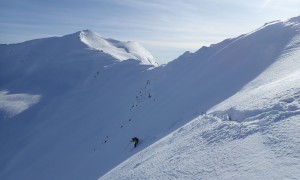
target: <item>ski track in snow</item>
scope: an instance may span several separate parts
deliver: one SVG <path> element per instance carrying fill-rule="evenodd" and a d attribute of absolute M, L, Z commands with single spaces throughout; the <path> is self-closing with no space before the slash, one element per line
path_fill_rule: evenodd
<path fill-rule="evenodd" d="M 300 176 L 299 168 L 300 148 L 299 133 L 300 103 L 300 90 L 289 98 L 281 100 L 279 103 L 268 109 L 258 109 L 250 111 L 244 111 L 234 112 L 239 114 L 243 119 L 229 119 L 227 114 L 237 110 L 231 110 L 223 114 L 220 112 L 200 116 L 192 121 L 146 149 L 115 168 L 114 170 L 100 178 L 101 180 L 108 179 L 212 179 L 260 179 L 264 178 L 271 179 L 295 179 Z"/>
<path fill-rule="evenodd" d="M 170 134 L 144 150 L 128 159 L 100 178 L 101 180 L 110 179 L 298 179 L 300 175 L 300 139 L 299 123 L 300 113 L 300 75 L 299 71 L 300 35 L 296 35 L 290 40 L 274 62 L 253 80 L 232 96 L 208 110 L 207 114 L 197 117 L 189 123 Z M 253 32 L 250 35 L 266 28 L 276 27 L 279 22 L 275 22 Z M 299 23 L 287 23 L 286 26 L 291 26 L 299 31 Z"/>

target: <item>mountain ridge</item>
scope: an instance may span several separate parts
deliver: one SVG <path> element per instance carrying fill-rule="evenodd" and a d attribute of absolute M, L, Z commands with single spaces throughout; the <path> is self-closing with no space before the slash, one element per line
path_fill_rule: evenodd
<path fill-rule="evenodd" d="M 80 37 L 80 41 L 89 46 L 89 48 L 103 52 L 111 55 L 117 59 L 121 61 L 131 59 L 139 60 L 143 64 L 149 65 L 158 66 L 158 64 L 151 54 L 137 42 L 130 41 L 124 42 L 119 41 L 111 38 L 107 39 L 102 37 L 98 34 L 90 30 L 83 30 L 76 33 L 75 34 Z"/>
<path fill-rule="evenodd" d="M 195 53 L 180 57 L 175 61 L 163 66 L 144 65 L 135 60 L 118 61 L 113 56 L 106 56 L 98 50 L 92 49 L 80 41 L 80 31 L 76 34 L 66 36 L 64 43 L 57 47 L 55 38 L 51 39 L 54 49 L 50 48 L 45 51 L 33 51 L 29 53 L 27 45 L 19 45 L 13 53 L 0 46 L 0 108 L 6 108 L 1 102 L 8 102 L 12 104 L 9 110 L 25 110 L 13 116 L 6 117 L 0 112 L 0 142 L 5 145 L 0 147 L 0 179 L 84 179 L 108 178 L 123 179 L 152 177 L 157 180 L 166 175 L 190 178 L 183 172 L 194 173 L 205 178 L 211 178 L 223 171 L 246 173 L 243 168 L 229 169 L 221 169 L 227 165 L 235 164 L 230 153 L 232 139 L 241 140 L 241 146 L 237 146 L 237 150 L 243 150 L 243 144 L 251 149 L 251 140 L 264 147 L 258 140 L 267 138 L 254 133 L 263 131 L 272 138 L 277 138 L 267 131 L 285 138 L 283 133 L 276 134 L 275 129 L 269 128 L 276 120 L 291 129 L 291 133 L 297 137 L 296 130 L 288 123 L 295 123 L 290 118 L 285 121 L 284 116 L 296 118 L 298 114 L 298 97 L 297 70 L 300 69 L 297 60 L 299 41 L 298 26 L 281 23 L 270 25 L 238 38 L 233 38 L 200 50 Z M 179 161 L 188 167 L 188 163 L 197 165 L 191 161 L 185 161 L 185 158 L 201 160 L 208 168 L 195 166 L 190 168 L 192 172 L 175 163 Z M 148 165 L 152 159 L 162 162 L 157 167 L 166 169 L 171 174 L 165 174 Z M 220 159 L 227 159 L 225 164 L 219 164 L 210 159 L 216 156 L 222 148 L 226 149 Z M 142 140 L 135 150 L 130 141 L 135 136 Z M 291 149 L 294 155 L 298 141 L 288 136 L 296 146 Z M 172 172 L 163 162 L 170 162 L 170 167 L 179 170 Z M 77 43 L 79 51 L 73 51 L 73 42 Z M 35 44 L 43 50 L 50 45 Z M 229 144 L 225 147 L 220 144 L 222 138 Z M 194 158 L 192 151 L 204 153 Z M 260 158 L 274 158 L 265 153 Z M 253 168 L 238 162 L 239 167 Z M 106 43 L 118 43 L 113 40 L 105 40 Z M 212 164 L 216 165 L 218 172 L 213 171 Z M 19 102 L 28 106 L 16 107 Z M 271 119 L 254 119 L 258 117 L 267 118 L 267 114 Z M 272 93 L 272 87 L 281 87 Z M 291 146 L 281 142 L 280 147 Z M 292 75 L 284 69 L 292 69 Z M 200 150 L 188 141 L 200 146 Z M 278 78 L 281 74 L 287 81 Z M 248 102 L 258 108 L 249 107 Z M 288 163 L 280 160 L 275 163 Z M 178 151 L 176 147 L 187 151 Z M 176 155 L 169 153 L 173 149 Z M 279 150 L 271 147 L 270 151 Z M 209 154 L 208 159 L 202 158 Z M 247 109 L 240 109 L 243 105 Z M 249 150 L 249 154 L 256 154 Z M 281 171 L 285 167 L 280 165 Z M 136 172 L 136 176 L 129 173 Z M 126 53 L 126 48 L 121 51 Z M 259 147 L 259 151 L 265 150 Z"/>
<path fill-rule="evenodd" d="M 192 65 L 198 64 L 194 71 L 200 76 L 202 71 L 201 66 L 208 68 L 216 74 L 218 79 L 212 75 L 206 80 L 218 80 L 211 84 L 217 84 L 221 86 L 212 86 L 209 90 L 214 92 L 208 98 L 213 98 L 227 89 L 232 89 L 237 83 L 246 82 L 230 96 L 223 96 L 228 98 L 220 101 L 206 111 L 191 119 L 191 121 L 175 130 L 120 164 L 103 176 L 99 176 L 99 180 L 112 179 L 250 179 L 294 179 L 299 176 L 300 160 L 299 154 L 300 144 L 299 138 L 300 96 L 300 63 L 299 59 L 300 51 L 300 24 L 290 24 L 290 21 L 282 21 L 277 23 L 273 23 L 252 32 L 205 59 L 180 59 L 181 63 L 187 60 L 193 61 Z M 217 71 L 211 67 L 211 63 L 218 63 L 213 66 L 220 67 Z M 196 73 L 184 78 L 190 80 Z M 209 84 L 199 80 L 198 83 L 205 84 L 203 88 Z M 227 76 L 232 72 L 236 74 L 233 76 Z M 205 101 L 203 97 L 198 101 Z M 214 87 L 220 88 L 218 92 Z"/>

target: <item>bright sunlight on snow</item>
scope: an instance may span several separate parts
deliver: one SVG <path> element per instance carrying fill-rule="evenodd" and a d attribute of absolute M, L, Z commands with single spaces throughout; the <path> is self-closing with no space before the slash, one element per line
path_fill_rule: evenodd
<path fill-rule="evenodd" d="M 273 21 L 249 33 L 214 44 L 202 47 L 194 53 L 186 52 L 166 65 L 158 66 L 152 55 L 136 42 L 124 42 L 102 37 L 90 30 L 86 30 L 63 36 L 32 40 L 21 43 L 8 45 L 0 44 L 0 111 L 6 113 L 0 113 L 0 179 L 13 180 L 93 179 L 239 179 L 296 179 L 300 177 L 300 72 L 300 18 L 296 17 L 285 21 Z M 131 140 L 136 136 L 139 140 L 135 148 Z"/>

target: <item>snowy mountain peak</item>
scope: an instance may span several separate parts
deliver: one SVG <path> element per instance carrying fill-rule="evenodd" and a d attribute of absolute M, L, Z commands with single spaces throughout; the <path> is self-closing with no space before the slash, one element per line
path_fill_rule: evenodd
<path fill-rule="evenodd" d="M 300 23 L 300 14 L 299 16 L 288 19 L 288 22 L 291 22 Z"/>
<path fill-rule="evenodd" d="M 102 37 L 98 34 L 90 30 L 85 30 L 78 32 L 80 40 L 90 48 L 96 50 L 98 50 L 107 54 L 108 54 L 121 61 L 132 59 L 139 60 L 143 64 L 158 66 L 158 63 L 148 51 L 138 43 L 130 41 L 126 42 L 119 41 L 114 39 L 107 39 Z"/>

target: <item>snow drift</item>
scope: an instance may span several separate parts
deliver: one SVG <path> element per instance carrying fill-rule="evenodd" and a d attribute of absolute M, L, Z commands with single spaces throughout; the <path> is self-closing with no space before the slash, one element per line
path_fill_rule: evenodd
<path fill-rule="evenodd" d="M 131 43 L 121 43 L 115 40 L 106 39 L 90 31 L 84 31 L 58 38 L 50 38 L 9 45 L 0 45 L 0 90 L 12 94 L 25 94 L 39 99 L 28 105 L 27 109 L 11 117 L 1 115 L 0 142 L 4 145 L 0 147 L 0 179 L 97 179 L 143 179 L 180 178 L 184 179 L 215 178 L 245 178 L 249 177 L 262 178 L 292 178 L 298 175 L 296 171 L 299 167 L 299 147 L 297 118 L 299 114 L 299 60 L 299 17 L 288 20 L 269 23 L 253 32 L 200 49 L 194 53 L 186 53 L 168 64 L 154 68 L 156 64 L 145 50 Z M 133 136 L 139 137 L 141 142 L 136 149 L 130 141 Z"/>

